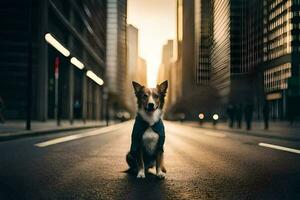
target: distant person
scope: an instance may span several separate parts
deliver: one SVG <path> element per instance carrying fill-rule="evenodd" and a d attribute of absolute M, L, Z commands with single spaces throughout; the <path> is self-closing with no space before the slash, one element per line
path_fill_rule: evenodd
<path fill-rule="evenodd" d="M 229 118 L 229 127 L 232 128 L 233 128 L 234 123 L 235 111 L 235 107 L 231 104 L 229 104 L 227 108 L 227 114 Z"/>
<path fill-rule="evenodd" d="M 180 117 L 180 122 L 183 123 L 185 119 L 185 114 L 183 113 L 181 113 L 179 117 Z"/>
<path fill-rule="evenodd" d="M 80 117 L 81 105 L 79 100 L 77 98 L 74 103 L 74 111 L 75 119 L 79 119 Z"/>
<path fill-rule="evenodd" d="M 253 114 L 253 106 L 252 104 L 248 104 L 245 106 L 245 110 L 244 113 L 245 111 L 245 116 L 246 126 L 247 130 L 251 130 L 251 126 Z"/>
<path fill-rule="evenodd" d="M 269 105 L 267 101 L 266 101 L 263 108 L 264 125 L 265 130 L 268 130 L 269 126 Z"/>
<path fill-rule="evenodd" d="M 242 104 L 239 104 L 236 109 L 236 117 L 237 125 L 239 129 L 242 127 L 242 122 L 243 108 Z"/>
<path fill-rule="evenodd" d="M 296 113 L 297 104 L 294 99 L 291 99 L 289 105 L 290 105 L 287 113 L 287 117 L 290 123 L 290 125 L 293 125 L 295 119 Z"/>
<path fill-rule="evenodd" d="M 4 121 L 3 111 L 4 113 L 4 102 L 2 98 L 1 97 L 0 95 L 0 122 L 3 123 L 4 123 L 5 119 Z"/>

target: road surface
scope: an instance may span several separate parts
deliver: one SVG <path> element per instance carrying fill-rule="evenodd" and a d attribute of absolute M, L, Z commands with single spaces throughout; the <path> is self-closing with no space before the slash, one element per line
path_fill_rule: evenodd
<path fill-rule="evenodd" d="M 152 170 L 143 181 L 123 172 L 127 169 L 125 156 L 130 146 L 130 137 L 133 121 L 104 128 L 59 133 L 20 139 L 11 141 L 0 142 L 0 199 L 122 199 L 233 199 L 300 199 L 300 150 L 299 141 L 287 141 L 282 139 L 257 137 L 241 134 L 197 128 L 172 122 L 165 122 L 166 127 L 165 164 L 168 171 L 165 180 L 158 180 Z"/>

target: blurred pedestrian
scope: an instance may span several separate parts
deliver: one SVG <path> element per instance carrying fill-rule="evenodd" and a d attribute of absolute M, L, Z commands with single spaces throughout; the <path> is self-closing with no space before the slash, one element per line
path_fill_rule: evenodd
<path fill-rule="evenodd" d="M 237 125 L 239 129 L 242 127 L 242 122 L 243 108 L 242 104 L 239 104 L 236 109 L 236 115 Z"/>
<path fill-rule="evenodd" d="M 1 97 L 0 95 L 0 122 L 3 123 L 4 123 L 5 119 L 4 121 L 3 111 L 4 113 L 4 102 L 2 98 Z"/>
<path fill-rule="evenodd" d="M 253 113 L 253 105 L 249 103 L 249 105 L 248 103 L 245 107 L 245 109 L 244 113 L 245 111 L 245 116 L 246 126 L 247 130 L 251 130 L 251 126 Z"/>
<path fill-rule="evenodd" d="M 289 102 L 289 106 L 287 114 L 287 117 L 289 121 L 291 126 L 293 125 L 295 119 L 296 113 L 296 109 L 298 105 L 297 101 L 295 101 L 292 97 Z"/>
<path fill-rule="evenodd" d="M 233 105 L 231 104 L 229 104 L 227 108 L 227 114 L 229 118 L 229 127 L 232 128 L 233 128 L 234 122 L 235 113 L 235 109 Z"/>
<path fill-rule="evenodd" d="M 265 101 L 265 103 L 263 109 L 264 124 L 265 131 L 266 130 L 268 130 L 269 126 L 269 106 L 268 101 Z"/>
<path fill-rule="evenodd" d="M 79 99 L 76 99 L 73 106 L 74 106 L 74 113 L 75 119 L 79 119 L 80 117 L 81 105 Z"/>
<path fill-rule="evenodd" d="M 184 113 L 180 113 L 179 119 L 180 117 L 180 122 L 183 123 L 185 119 L 185 114 Z"/>

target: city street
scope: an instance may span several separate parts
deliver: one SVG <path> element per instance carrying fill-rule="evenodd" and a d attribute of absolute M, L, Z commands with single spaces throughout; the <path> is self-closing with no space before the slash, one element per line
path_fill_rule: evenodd
<path fill-rule="evenodd" d="M 130 137 L 133 121 L 108 127 L 51 134 L 8 141 L 0 142 L 0 199 L 127 199 L 300 199 L 300 150 L 300 143 L 289 140 L 268 137 L 264 138 L 226 131 L 218 131 L 193 127 L 183 124 L 172 122 L 165 122 L 166 128 L 165 163 L 167 170 L 166 178 L 162 180 L 156 178 L 154 169 L 146 175 L 146 179 L 138 179 L 123 172 L 127 169 L 125 156 L 130 146 Z"/>

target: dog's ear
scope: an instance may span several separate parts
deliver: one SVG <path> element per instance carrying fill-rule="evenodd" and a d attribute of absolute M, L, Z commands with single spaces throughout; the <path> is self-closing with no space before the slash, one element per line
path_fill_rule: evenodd
<path fill-rule="evenodd" d="M 143 86 L 138 83 L 134 81 L 132 81 L 132 84 L 136 95 L 140 92 L 141 92 L 144 87 L 145 86 Z"/>
<path fill-rule="evenodd" d="M 160 94 L 161 93 L 163 95 L 165 95 L 167 91 L 168 85 L 168 81 L 167 80 L 162 83 L 158 85 L 157 84 L 157 88 Z"/>

